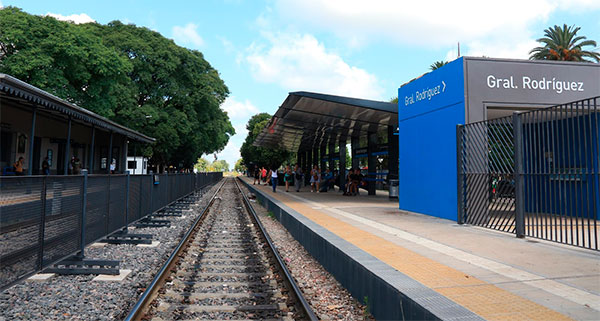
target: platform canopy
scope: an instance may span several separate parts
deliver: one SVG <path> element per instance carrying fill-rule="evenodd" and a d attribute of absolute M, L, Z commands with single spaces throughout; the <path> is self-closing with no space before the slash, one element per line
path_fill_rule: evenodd
<path fill-rule="evenodd" d="M 0 73 L 0 97 L 4 101 L 1 103 L 23 106 L 34 106 L 43 107 L 44 111 L 57 117 L 62 117 L 67 116 L 71 117 L 74 121 L 96 126 L 122 135 L 134 140 L 145 143 L 155 143 L 155 139 L 140 133 L 76 105 L 22 81 L 9 75 Z"/>
<path fill-rule="evenodd" d="M 348 141 L 351 137 L 358 137 L 369 132 L 376 132 L 398 124 L 398 105 L 393 103 L 346 97 L 307 92 L 291 92 L 288 96 L 263 131 L 259 134 L 254 143 L 255 146 L 284 148 L 290 151 L 306 150 L 316 147 L 338 142 L 342 140 Z"/>

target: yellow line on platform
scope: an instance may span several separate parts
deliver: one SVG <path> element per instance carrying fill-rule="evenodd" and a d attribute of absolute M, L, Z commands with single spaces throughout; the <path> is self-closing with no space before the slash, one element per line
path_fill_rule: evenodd
<path fill-rule="evenodd" d="M 292 198 L 282 193 L 272 194 L 270 187 L 260 186 L 259 189 L 289 206 L 309 219 L 394 268 L 484 318 L 488 320 L 538 320 L 542 321 L 555 320 L 573 320 L 562 314 L 476 278 L 409 250 L 333 217 L 323 212 L 306 205 L 301 201 Z"/>

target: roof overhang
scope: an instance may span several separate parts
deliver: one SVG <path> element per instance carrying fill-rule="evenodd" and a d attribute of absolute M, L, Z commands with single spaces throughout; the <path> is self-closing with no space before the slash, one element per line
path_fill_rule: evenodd
<path fill-rule="evenodd" d="M 155 143 L 155 139 L 128 128 L 76 105 L 68 102 L 40 89 L 22 81 L 9 75 L 0 73 L 0 97 L 11 97 L 23 99 L 47 109 L 51 111 L 57 111 L 60 113 L 90 124 L 100 127 L 118 134 L 121 134 L 133 140 L 146 143 Z"/>
<path fill-rule="evenodd" d="M 358 137 L 369 132 L 376 132 L 385 128 L 398 125 L 398 108 L 397 104 L 385 102 L 338 96 L 307 92 L 291 92 L 267 125 L 257 137 L 254 143 L 255 146 L 282 148 L 291 151 L 296 151 L 300 149 L 308 149 L 347 140 L 352 137 Z"/>

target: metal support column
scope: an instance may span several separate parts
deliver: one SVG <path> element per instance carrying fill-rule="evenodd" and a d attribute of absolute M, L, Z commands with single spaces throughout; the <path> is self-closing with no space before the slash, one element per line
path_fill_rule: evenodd
<path fill-rule="evenodd" d="M 354 170 L 355 169 L 359 167 L 359 160 L 357 156 L 356 158 L 356 151 L 360 146 L 360 144 L 359 137 L 352 137 L 351 140 L 351 156 L 352 162 L 351 166 Z"/>
<path fill-rule="evenodd" d="M 332 140 L 329 144 L 328 156 L 329 162 L 328 166 L 329 166 L 330 171 L 332 171 L 332 173 L 335 169 L 335 163 L 334 159 L 336 155 L 335 152 L 335 144 Z"/>
<path fill-rule="evenodd" d="M 89 166 L 88 173 L 90 174 L 94 173 L 93 172 L 95 152 L 95 139 L 96 129 L 94 124 L 92 127 L 92 135 L 90 147 L 89 160 Z"/>
<path fill-rule="evenodd" d="M 524 238 L 525 234 L 524 227 L 525 227 L 524 216 L 524 186 L 523 163 L 523 142 L 522 121 L 519 112 L 514 112 L 512 117 L 513 121 L 514 139 L 514 157 L 515 169 L 514 173 L 515 185 L 515 214 L 516 236 L 519 238 Z"/>
<path fill-rule="evenodd" d="M 388 126 L 388 172 L 387 179 L 398 179 L 399 171 L 399 137 L 396 132 L 396 126 Z"/>
<path fill-rule="evenodd" d="M 128 141 L 126 136 L 124 136 L 123 139 L 122 151 L 121 155 L 122 162 L 121 171 L 124 173 L 127 169 L 127 161 L 128 145 Z"/>
<path fill-rule="evenodd" d="M 109 146 L 107 164 L 107 174 L 110 174 L 110 169 L 112 162 L 112 155 L 113 137 L 113 132 L 111 131 L 110 133 Z"/>
<path fill-rule="evenodd" d="M 32 175 L 33 163 L 34 142 L 35 132 L 36 118 L 37 108 L 33 107 L 30 137 L 29 143 L 28 164 L 28 175 Z"/>
<path fill-rule="evenodd" d="M 69 160 L 70 150 L 71 133 L 72 121 L 71 116 L 69 116 L 68 121 L 68 129 L 66 143 L 65 149 L 64 166 L 64 175 L 68 175 L 68 171 L 70 159 Z"/>
<path fill-rule="evenodd" d="M 376 195 L 376 183 L 375 179 L 378 177 L 375 175 L 376 171 L 376 162 L 377 164 L 376 158 L 373 154 L 377 146 L 377 133 L 368 133 L 368 144 L 367 148 L 368 166 L 368 174 L 365 176 L 369 178 L 367 185 L 368 195 Z"/>
<path fill-rule="evenodd" d="M 82 171 L 83 178 L 82 189 L 81 194 L 82 192 L 82 207 L 80 221 L 81 219 L 80 226 L 81 230 L 80 237 L 80 251 L 77 256 L 79 259 L 83 259 L 85 257 L 86 231 L 86 218 L 87 196 L 88 176 L 88 172 L 85 168 Z"/>
<path fill-rule="evenodd" d="M 311 168 L 315 166 L 313 165 L 319 165 L 319 152 L 318 147 L 313 147 L 313 152 L 312 157 L 313 155 L 312 161 Z"/>
<path fill-rule="evenodd" d="M 346 141 L 344 140 L 340 140 L 339 143 L 339 167 L 340 183 L 339 181 L 340 192 L 344 192 L 344 187 L 346 183 Z"/>
<path fill-rule="evenodd" d="M 326 145 L 321 145 L 320 148 L 319 158 L 320 170 L 323 171 L 325 170 L 326 164 L 325 160 L 326 150 Z"/>

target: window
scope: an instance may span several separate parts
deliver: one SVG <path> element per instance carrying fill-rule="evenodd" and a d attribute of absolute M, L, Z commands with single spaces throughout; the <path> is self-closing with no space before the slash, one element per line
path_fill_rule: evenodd
<path fill-rule="evenodd" d="M 137 162 L 135 161 L 128 161 L 128 163 L 127 168 L 130 169 L 136 169 L 137 167 Z"/>

